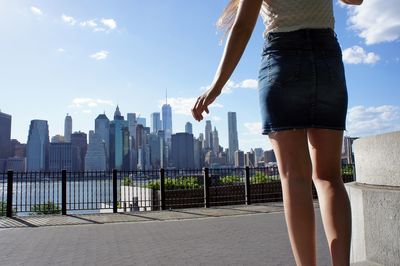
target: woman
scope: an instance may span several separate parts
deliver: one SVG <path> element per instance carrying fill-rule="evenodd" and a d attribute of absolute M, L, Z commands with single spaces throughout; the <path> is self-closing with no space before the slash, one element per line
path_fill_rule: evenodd
<path fill-rule="evenodd" d="M 251 35 L 260 12 L 266 26 L 263 54 L 259 76 L 259 94 L 263 134 L 268 135 L 275 153 L 281 178 L 286 221 L 292 249 L 297 265 L 316 265 L 316 245 L 314 212 L 311 188 L 311 181 L 315 184 L 318 193 L 320 209 L 333 265 L 349 265 L 351 232 L 351 214 L 349 200 L 342 181 L 340 165 L 341 149 L 347 109 L 347 93 L 341 51 L 333 30 L 334 24 L 332 0 L 231 0 L 217 23 L 229 31 L 224 52 L 210 89 L 198 98 L 192 110 L 193 117 L 198 121 L 203 120 L 203 112 L 209 113 L 208 107 L 218 96 L 237 65 Z M 341 0 L 348 4 L 361 4 L 363 0 Z"/>

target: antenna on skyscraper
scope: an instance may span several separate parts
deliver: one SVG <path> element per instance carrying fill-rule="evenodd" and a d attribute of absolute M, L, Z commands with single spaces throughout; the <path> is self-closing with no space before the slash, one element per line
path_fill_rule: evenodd
<path fill-rule="evenodd" d="M 167 101 L 167 87 L 166 90 L 166 104 L 168 104 Z"/>

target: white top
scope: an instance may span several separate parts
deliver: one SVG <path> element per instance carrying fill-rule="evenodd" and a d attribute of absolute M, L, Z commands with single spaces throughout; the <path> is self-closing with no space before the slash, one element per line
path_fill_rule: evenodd
<path fill-rule="evenodd" d="M 308 28 L 329 28 L 334 29 L 333 5 L 332 0 L 264 0 L 261 10 L 261 14 L 266 28 L 264 35 L 270 32 L 285 32 Z"/>

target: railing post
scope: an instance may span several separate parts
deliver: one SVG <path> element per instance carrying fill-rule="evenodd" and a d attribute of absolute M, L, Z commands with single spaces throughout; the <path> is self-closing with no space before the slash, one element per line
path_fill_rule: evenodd
<path fill-rule="evenodd" d="M 205 208 L 209 208 L 210 206 L 210 194 L 209 190 L 210 186 L 209 169 L 210 168 L 204 168 L 204 176 L 203 174 L 204 180 L 204 198 Z"/>
<path fill-rule="evenodd" d="M 62 215 L 66 215 L 67 213 L 67 179 L 67 172 L 66 170 L 62 170 L 62 203 L 61 202 Z"/>
<path fill-rule="evenodd" d="M 8 171 L 7 176 L 7 198 L 6 215 L 8 217 L 12 217 L 12 211 L 13 187 L 13 171 Z"/>
<path fill-rule="evenodd" d="M 112 177 L 113 201 L 113 213 L 117 213 L 118 209 L 117 192 L 117 170 L 115 169 L 113 169 L 112 173 Z"/>
<path fill-rule="evenodd" d="M 161 210 L 166 210 L 166 206 L 165 189 L 165 171 L 162 167 L 160 170 L 160 202 Z"/>
<path fill-rule="evenodd" d="M 249 205 L 251 204 L 251 197 L 250 180 L 250 170 L 248 166 L 246 166 L 245 171 L 245 194 L 246 204 Z"/>

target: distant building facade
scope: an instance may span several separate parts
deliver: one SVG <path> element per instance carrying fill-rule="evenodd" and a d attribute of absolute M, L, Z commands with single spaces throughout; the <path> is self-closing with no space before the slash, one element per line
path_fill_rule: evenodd
<path fill-rule="evenodd" d="M 79 131 L 80 132 L 75 132 L 72 134 L 71 135 L 71 142 L 72 146 L 77 147 L 79 152 L 78 160 L 78 164 L 76 168 L 75 166 L 75 171 L 85 171 L 85 167 L 84 169 L 85 163 L 85 158 L 87 150 L 87 134 Z"/>
<path fill-rule="evenodd" d="M 78 146 L 73 145 L 71 142 L 66 142 L 62 143 L 50 143 L 49 148 L 49 171 L 59 171 L 64 170 L 76 172 L 81 171 L 80 164 L 80 152 Z"/>
<path fill-rule="evenodd" d="M 10 147 L 11 149 L 11 126 L 12 116 L 5 113 L 0 112 L 0 159 L 6 159 L 11 156 Z"/>
<path fill-rule="evenodd" d="M 48 170 L 49 162 L 49 137 L 48 122 L 44 120 L 32 120 L 30 125 L 27 146 L 26 150 L 27 156 L 27 171 L 44 171 Z"/>
<path fill-rule="evenodd" d="M 237 127 L 237 123 L 236 112 L 228 112 L 228 139 L 229 145 L 228 150 L 229 148 L 228 160 L 230 164 L 234 164 L 235 158 L 234 160 L 235 156 L 234 155 L 237 150 L 239 150 L 238 134 Z"/>
<path fill-rule="evenodd" d="M 85 171 L 106 171 L 107 169 L 107 162 L 106 149 L 105 144 L 100 135 L 95 133 L 94 131 L 89 131 L 89 143 L 87 151 L 85 158 Z"/>
<path fill-rule="evenodd" d="M 157 134 L 158 131 L 163 129 L 162 128 L 160 113 L 158 112 L 156 112 L 151 114 L 151 127 L 152 131 L 150 131 L 154 134 Z"/>
<path fill-rule="evenodd" d="M 172 135 L 172 161 L 175 168 L 180 169 L 194 169 L 194 148 L 193 135 L 186 133 L 177 133 Z"/>
<path fill-rule="evenodd" d="M 72 126 L 72 118 L 68 113 L 65 118 L 64 125 L 64 141 L 67 142 L 71 142 Z"/>

